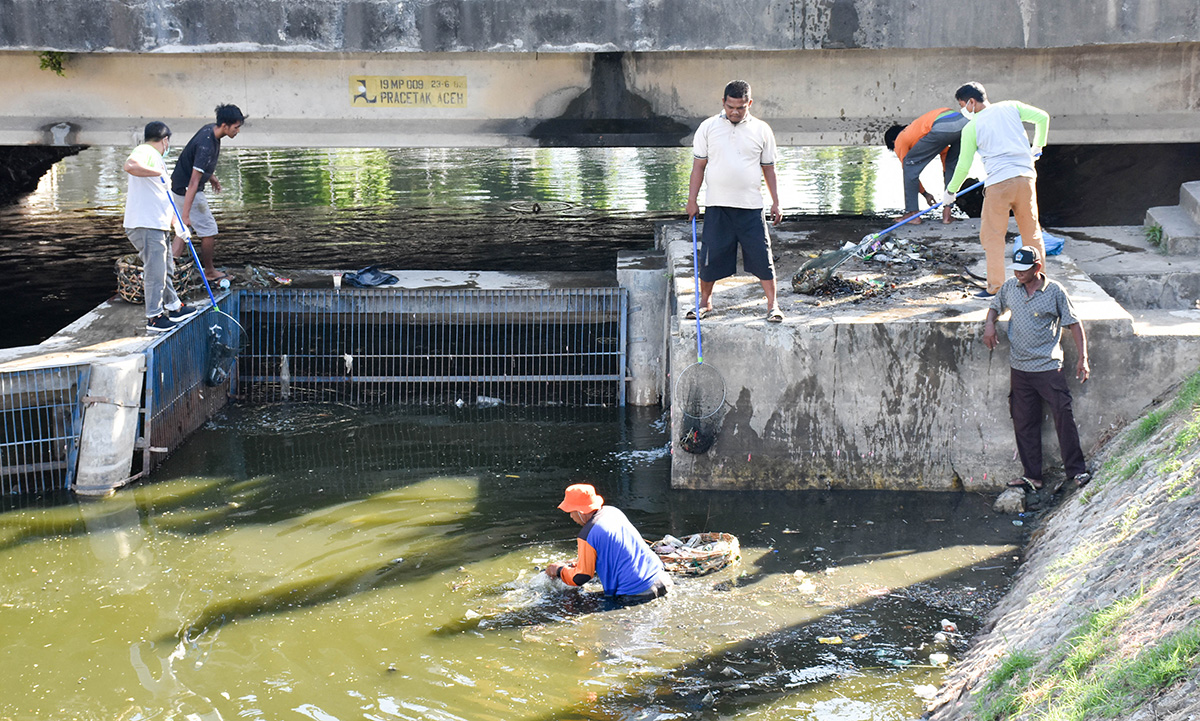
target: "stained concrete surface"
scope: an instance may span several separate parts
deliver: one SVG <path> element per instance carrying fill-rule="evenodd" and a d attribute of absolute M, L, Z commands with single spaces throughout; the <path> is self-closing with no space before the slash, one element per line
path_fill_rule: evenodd
<path fill-rule="evenodd" d="M 839 238 L 784 224 L 774 236 L 783 324 L 767 324 L 761 289 L 754 277 L 738 275 L 718 283 L 713 301 L 718 311 L 700 322 L 706 363 L 720 370 L 725 380 L 725 409 L 716 442 L 705 455 L 683 452 L 676 437 L 673 452 L 673 485 L 692 488 L 897 488 L 995 490 L 1020 473 L 1007 408 L 1009 373 L 1007 338 L 992 352 L 980 340 L 988 302 L 972 297 L 984 272 L 977 220 L 961 220 L 945 227 L 938 221 L 900 228 L 891 237 L 923 261 L 891 264 L 853 260 L 839 268 L 841 276 L 867 284 L 875 292 L 817 299 L 791 291 L 790 277 L 813 253 L 859 240 L 858 227 L 849 226 Z M 1176 298 L 1178 307 L 1161 308 L 1162 296 L 1136 290 L 1139 284 L 1153 290 L 1166 269 L 1179 276 L 1200 274 L 1200 257 L 1164 257 L 1148 244 L 1140 227 L 1050 229 L 1068 237 L 1063 255 L 1050 257 L 1048 274 L 1065 285 L 1088 332 L 1092 379 L 1082 386 L 1072 379 L 1076 418 L 1086 451 L 1134 418 L 1157 394 L 1195 370 L 1200 351 L 1200 314 L 1193 297 Z M 659 239 L 673 269 L 678 308 L 694 304 L 690 230 L 680 224 L 662 226 Z M 672 379 L 695 361 L 696 325 L 677 314 L 672 324 Z M 1047 467 L 1061 463 L 1049 422 L 1044 439 Z M 1090 275 L 1129 292 L 1124 305 Z M 1065 333 L 1066 368 L 1074 369 L 1075 349 Z M 677 406 L 671 412 L 676 429 L 685 420 Z"/>

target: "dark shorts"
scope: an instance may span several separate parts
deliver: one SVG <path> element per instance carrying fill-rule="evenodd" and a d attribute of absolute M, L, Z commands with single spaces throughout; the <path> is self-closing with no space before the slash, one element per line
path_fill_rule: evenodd
<path fill-rule="evenodd" d="M 737 266 L 737 247 L 741 245 L 744 270 L 762 280 L 773 280 L 775 275 L 769 235 L 762 209 L 748 209 L 717 206 L 708 206 L 705 211 L 702 235 L 702 244 L 699 251 L 700 279 L 706 282 L 713 282 L 735 274 Z"/>
<path fill-rule="evenodd" d="M 665 596 L 673 586 L 673 581 L 665 571 L 660 573 L 653 583 L 650 589 L 640 594 L 618 595 L 611 597 L 611 601 L 618 606 L 628 606 L 641 604 Z"/>

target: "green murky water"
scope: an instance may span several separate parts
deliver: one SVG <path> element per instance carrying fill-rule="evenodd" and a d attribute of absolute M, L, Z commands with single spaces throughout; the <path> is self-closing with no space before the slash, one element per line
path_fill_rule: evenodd
<path fill-rule="evenodd" d="M 0 719 L 497 719 L 906 719 L 920 715 L 923 694 L 942 677 L 930 654 L 956 655 L 963 637 L 934 640 L 944 617 L 968 635 L 1008 582 L 1023 529 L 990 514 L 986 498 L 960 494 L 683 492 L 668 489 L 667 434 L 658 412 L 596 410 L 448 409 L 401 411 L 281 405 L 230 409 L 202 429 L 156 473 L 156 480 L 98 502 L 46 499 L 0 506 L 0 679 Z M 633 608 L 607 609 L 595 593 L 555 589 L 536 569 L 573 554 L 575 525 L 555 507 L 566 484 L 591 481 L 651 539 L 711 529 L 736 533 L 745 553 L 740 565 L 708 576 L 683 579 L 668 598 Z"/>

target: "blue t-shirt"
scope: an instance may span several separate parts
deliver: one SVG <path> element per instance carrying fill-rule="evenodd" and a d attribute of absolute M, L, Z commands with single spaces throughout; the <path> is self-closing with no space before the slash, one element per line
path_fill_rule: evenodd
<path fill-rule="evenodd" d="M 605 595 L 609 596 L 642 594 L 650 590 L 656 577 L 664 570 L 663 564 L 622 511 L 614 507 L 604 505 L 581 530 L 578 536 L 588 543 L 596 552 L 596 575 L 603 587 Z"/>

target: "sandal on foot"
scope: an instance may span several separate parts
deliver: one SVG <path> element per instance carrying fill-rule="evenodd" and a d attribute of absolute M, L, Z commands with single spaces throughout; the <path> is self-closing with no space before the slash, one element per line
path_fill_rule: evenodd
<path fill-rule="evenodd" d="M 773 323 L 779 323 L 783 321 L 784 317 L 781 311 L 777 308 L 773 308 L 768 311 L 766 318 L 767 321 Z"/>
<path fill-rule="evenodd" d="M 1041 480 L 1031 479 L 1027 477 L 1021 477 L 1010 480 L 1007 484 L 1010 487 L 1026 487 L 1026 486 L 1035 491 L 1041 490 L 1043 486 L 1043 482 Z"/>
<path fill-rule="evenodd" d="M 695 309 L 689 309 L 685 314 L 685 320 L 697 320 L 697 314 Z M 703 319 L 712 312 L 713 308 L 709 307 L 707 308 L 701 308 L 699 311 L 699 318 Z"/>
<path fill-rule="evenodd" d="M 1076 487 L 1081 488 L 1085 487 L 1092 480 L 1092 475 L 1088 472 L 1084 472 L 1074 476 L 1073 480 Z"/>

